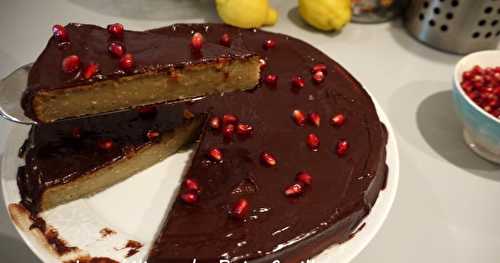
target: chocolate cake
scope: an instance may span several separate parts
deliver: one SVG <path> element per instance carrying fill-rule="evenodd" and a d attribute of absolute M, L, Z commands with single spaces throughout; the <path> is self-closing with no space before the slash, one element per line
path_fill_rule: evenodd
<path fill-rule="evenodd" d="M 202 31 L 180 37 L 142 32 L 124 30 L 120 23 L 111 25 L 106 29 L 92 25 L 70 24 L 64 27 L 56 24 L 53 29 L 54 34 L 30 71 L 28 81 L 22 104 L 27 116 L 39 122 L 50 122 L 65 118 L 107 112 L 131 107 L 237 90 L 253 88 L 257 83 L 259 76 L 259 58 L 253 53 L 239 49 L 235 49 L 214 43 L 204 43 Z"/>
<path fill-rule="evenodd" d="M 343 68 L 320 51 L 306 43 L 285 35 L 256 30 L 245 30 L 218 24 L 180 24 L 148 31 L 155 35 L 184 38 L 195 32 L 203 32 L 207 42 L 217 45 L 224 34 L 230 39 L 231 48 L 252 51 L 261 57 L 261 82 L 255 89 L 210 96 L 194 101 L 156 106 L 155 110 L 147 110 L 113 113 L 94 118 L 70 120 L 34 127 L 25 154 L 27 162 L 18 177 L 23 203 L 35 213 L 40 210 L 44 193 L 57 186 L 67 184 L 121 161 L 134 167 L 134 158 L 127 159 L 128 150 L 161 143 L 147 138 L 148 131 L 154 130 L 161 134 L 179 134 L 175 127 L 196 126 L 188 134 L 200 135 L 200 140 L 178 196 L 159 231 L 147 259 L 148 263 L 161 262 L 217 262 L 220 258 L 234 262 L 271 262 L 275 259 L 285 262 L 297 262 L 311 258 L 333 244 L 347 241 L 369 213 L 386 181 L 387 167 L 385 163 L 387 136 L 386 129 L 379 119 L 371 99 L 358 82 Z M 113 151 L 102 150 L 102 145 L 102 138 L 112 138 Z M 134 150 L 136 158 L 144 156 L 140 151 Z M 111 172 L 105 172 L 102 177 L 113 176 Z M 187 135 L 178 141 L 188 142 Z M 143 112 L 153 113 L 147 119 Z"/>

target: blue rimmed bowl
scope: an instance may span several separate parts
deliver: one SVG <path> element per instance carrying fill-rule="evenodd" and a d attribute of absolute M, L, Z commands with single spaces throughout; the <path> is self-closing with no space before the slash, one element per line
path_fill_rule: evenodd
<path fill-rule="evenodd" d="M 470 54 L 461 59 L 455 67 L 454 73 L 453 90 L 452 92 L 456 110 L 459 117 L 462 121 L 464 126 L 463 132 L 466 143 L 471 149 L 482 157 L 493 162 L 500 163 L 500 119 L 496 118 L 485 111 L 467 96 L 460 84 L 463 72 L 471 69 L 476 65 L 483 67 L 493 67 L 500 66 L 500 51 L 493 50 L 491 51 L 483 51 Z"/>

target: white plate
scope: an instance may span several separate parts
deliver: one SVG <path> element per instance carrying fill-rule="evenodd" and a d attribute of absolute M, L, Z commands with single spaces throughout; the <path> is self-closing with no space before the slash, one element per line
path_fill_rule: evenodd
<path fill-rule="evenodd" d="M 191 151 L 176 154 L 148 169 L 106 190 L 91 197 L 78 200 L 45 212 L 41 214 L 48 224 L 54 226 L 64 240 L 68 241 L 69 245 L 76 246 L 88 252 L 93 256 L 105 256 L 121 261 L 129 250 L 123 248 L 128 240 L 135 240 L 141 242 L 145 245 L 139 253 L 127 259 L 127 262 L 140 262 L 141 258 L 145 257 L 156 232 L 172 199 L 180 182 L 183 170 L 188 163 Z M 315 263 L 346 263 L 352 260 L 370 241 L 375 235 L 386 218 L 393 203 L 397 189 L 399 173 L 399 156 L 393 129 L 385 114 L 375 101 L 380 118 L 387 127 L 389 134 L 387 149 L 387 163 L 389 167 L 387 186 L 385 190 L 381 192 L 376 203 L 371 212 L 365 219 L 366 226 L 350 240 L 340 245 L 334 245 L 313 259 Z M 28 126 L 15 126 L 10 132 L 1 169 L 1 177 L 5 204 L 20 202 L 20 197 L 16 181 L 17 167 L 23 162 L 17 157 L 18 149 L 26 137 L 28 130 Z M 18 231 L 27 244 L 43 262 L 57 262 L 58 260 L 28 232 L 24 232 L 16 226 Z M 114 230 L 118 233 L 107 238 L 102 238 L 99 231 L 106 227 Z"/>

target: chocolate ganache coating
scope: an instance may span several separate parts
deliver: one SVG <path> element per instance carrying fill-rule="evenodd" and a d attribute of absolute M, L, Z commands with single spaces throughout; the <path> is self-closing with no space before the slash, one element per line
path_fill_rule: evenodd
<path fill-rule="evenodd" d="M 60 89 L 66 89 L 109 79 L 114 79 L 128 75 L 169 71 L 170 69 L 207 63 L 214 63 L 221 59 L 242 58 L 249 58 L 256 55 L 245 50 L 237 50 L 213 43 L 205 43 L 199 52 L 193 52 L 190 45 L 191 41 L 191 36 L 177 37 L 170 35 L 125 30 L 123 38 L 118 38 L 111 36 L 105 28 L 93 25 L 71 23 L 65 26 L 69 41 L 65 42 L 59 42 L 53 36 L 49 41 L 45 49 L 33 65 L 28 77 L 28 84 L 21 103 L 26 115 L 31 118 L 36 119 L 33 109 L 32 99 L 40 91 Z M 97 63 L 100 71 L 92 78 L 86 80 L 82 74 L 69 74 L 64 72 L 61 67 L 61 60 L 70 55 L 78 55 L 83 67 L 91 63 Z M 125 52 L 133 54 L 135 67 L 130 73 L 119 69 L 120 58 L 111 55 L 107 47 L 113 42 L 123 45 Z"/>
<path fill-rule="evenodd" d="M 194 32 L 203 32 L 207 42 L 216 45 L 223 34 L 230 34 L 231 48 L 253 51 L 267 61 L 261 71 L 263 78 L 271 73 L 278 77 L 276 85 L 260 84 L 254 90 L 206 97 L 197 101 L 158 106 L 158 116 L 147 124 L 133 112 L 121 112 L 101 116 L 115 121 L 111 123 L 94 118 L 73 120 L 33 128 L 31 136 L 33 142 L 26 152 L 27 159 L 26 172 L 19 176 L 21 194 L 39 186 L 30 167 L 41 157 L 58 161 L 50 161 L 52 165 L 38 166 L 37 173 L 55 170 L 42 185 L 62 183 L 124 155 L 122 149 L 111 156 L 95 149 L 95 143 L 84 144 L 76 151 L 71 150 L 75 142 L 66 135 L 72 128 L 87 125 L 85 129 L 100 137 L 104 130 L 117 141 L 131 141 L 138 146 L 146 142 L 130 138 L 135 130 L 142 132 L 151 125 L 159 125 L 165 121 L 181 123 L 180 115 L 186 108 L 195 115 L 206 114 L 208 118 L 230 114 L 236 115 L 241 123 L 249 124 L 254 128 L 250 135 L 242 136 L 234 135 L 231 140 L 225 139 L 220 129 L 212 129 L 206 124 L 201 132 L 201 139 L 185 178 L 195 180 L 200 188 L 197 202 L 188 204 L 180 198 L 176 199 L 161 228 L 148 256 L 147 262 L 194 262 L 217 262 L 220 258 L 234 262 L 271 262 L 275 259 L 289 263 L 311 258 L 333 244 L 348 240 L 368 214 L 385 184 L 387 175 L 386 156 L 387 131 L 379 119 L 370 97 L 357 81 L 343 68 L 323 53 L 306 43 L 285 35 L 256 30 L 245 30 L 218 24 L 180 24 L 148 31 L 163 36 L 184 38 Z M 302 195 L 286 196 L 283 190 L 296 182 L 296 174 L 306 170 L 312 177 L 312 185 L 304 185 Z M 302 126 L 297 125 L 291 116 L 294 110 L 318 113 L 321 118 L 319 127 L 308 123 Z M 233 205 L 244 198 L 249 204 L 249 212 L 240 219 L 231 215 Z M 312 80 L 311 68 L 318 63 L 326 64 L 325 79 L 319 84 Z M 308 146 L 307 139 L 309 133 L 316 134 L 320 141 L 319 149 L 315 152 Z M 206 156 L 213 147 L 222 151 L 222 162 L 213 162 Z M 265 151 L 276 157 L 276 166 L 262 164 L 261 156 Z M 346 140 L 350 147 L 344 155 L 338 155 L 336 149 L 339 140 Z M 336 126 L 330 123 L 330 117 L 342 113 L 346 119 L 344 125 Z M 303 88 L 292 87 L 292 77 L 301 75 L 305 84 Z M 273 40 L 277 45 L 272 48 L 265 48 L 265 40 Z M 179 195 L 187 191 L 182 185 Z M 126 147 L 127 142 L 116 149 Z"/>

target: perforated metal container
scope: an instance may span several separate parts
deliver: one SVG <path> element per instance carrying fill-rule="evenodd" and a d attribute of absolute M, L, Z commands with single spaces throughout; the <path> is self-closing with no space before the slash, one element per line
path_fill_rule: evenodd
<path fill-rule="evenodd" d="M 500 37 L 500 1 L 496 0 L 412 0 L 409 4 L 404 17 L 406 27 L 410 34 L 419 40 L 435 48 L 455 53 L 464 54 L 480 50 L 493 49 L 497 48 Z"/>

